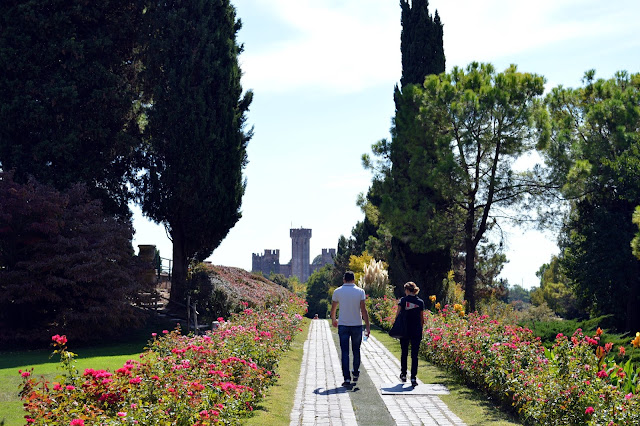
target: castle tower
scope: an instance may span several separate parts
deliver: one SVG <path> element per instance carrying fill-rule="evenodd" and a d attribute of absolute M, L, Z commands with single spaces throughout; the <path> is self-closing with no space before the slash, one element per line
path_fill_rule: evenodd
<path fill-rule="evenodd" d="M 292 249 L 291 274 L 298 277 L 301 282 L 306 282 L 310 275 L 310 247 L 311 229 L 299 228 L 301 229 L 290 229 L 290 236 L 292 240 Z"/>

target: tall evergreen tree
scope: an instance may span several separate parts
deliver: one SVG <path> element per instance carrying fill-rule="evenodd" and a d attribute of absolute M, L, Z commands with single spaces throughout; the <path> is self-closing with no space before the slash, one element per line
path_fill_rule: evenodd
<path fill-rule="evenodd" d="M 132 162 L 138 140 L 135 136 L 138 127 L 132 110 L 137 94 L 134 52 L 143 8 L 140 0 L 108 0 L 80 2 L 72 0 L 3 0 L 0 4 L 0 124 L 0 165 L 4 171 L 15 170 L 15 180 L 25 183 L 31 175 L 41 182 L 63 190 L 75 183 L 85 183 L 91 197 L 100 199 L 106 212 L 128 216 L 129 191 L 126 182 L 134 172 Z"/>
<path fill-rule="evenodd" d="M 446 210 L 446 202 L 431 185 L 424 185 L 416 192 L 416 186 L 411 187 L 412 181 L 420 177 L 413 174 L 408 160 L 411 156 L 409 147 L 420 147 L 423 154 L 420 160 L 423 167 L 432 168 L 436 162 L 434 140 L 428 135 L 425 124 L 415 119 L 419 111 L 419 105 L 415 98 L 416 87 L 422 86 L 426 76 L 445 72 L 445 58 L 443 44 L 443 26 L 436 10 L 434 17 L 428 13 L 428 0 L 400 0 L 402 25 L 401 40 L 402 68 L 401 87 L 396 87 L 394 93 L 396 112 L 391 131 L 391 141 L 384 140 L 373 146 L 374 153 L 382 159 L 376 178 L 367 197 L 380 210 L 380 223 L 392 232 L 391 247 L 388 254 L 389 272 L 392 282 L 399 284 L 411 280 L 430 293 L 438 293 L 443 278 L 451 265 L 450 246 L 452 242 L 443 226 L 433 226 L 429 229 L 413 227 L 417 223 L 425 223 L 419 217 L 432 216 L 435 208 Z M 412 210 L 411 218 L 398 213 Z"/>
<path fill-rule="evenodd" d="M 188 264 L 193 260 L 203 260 L 213 252 L 241 216 L 240 208 L 245 186 L 242 171 L 247 162 L 246 149 L 252 131 L 245 132 L 245 115 L 252 99 L 252 92 L 242 93 L 238 56 L 243 48 L 235 40 L 242 23 L 236 19 L 235 9 L 228 0 L 188 0 L 177 2 L 158 2 L 150 5 L 147 12 L 148 38 L 143 56 L 146 68 L 143 78 L 151 99 L 148 114 L 146 158 L 146 170 L 139 193 L 144 213 L 155 221 L 164 224 L 171 237 L 173 245 L 173 267 L 171 300 L 183 304 Z"/>

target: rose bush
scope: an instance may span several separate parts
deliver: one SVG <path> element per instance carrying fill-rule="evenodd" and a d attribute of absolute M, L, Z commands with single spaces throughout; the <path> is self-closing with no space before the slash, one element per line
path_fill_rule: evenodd
<path fill-rule="evenodd" d="M 627 356 L 625 348 L 614 350 L 611 344 L 600 344 L 601 329 L 593 336 L 586 335 L 579 329 L 571 336 L 558 335 L 552 348 L 547 350 L 529 329 L 499 321 L 477 313 L 466 315 L 461 307 L 446 305 L 439 310 L 437 302 L 435 312 L 428 312 L 420 352 L 427 360 L 446 369 L 467 383 L 484 391 L 496 402 L 514 410 L 526 424 L 634 425 L 640 424 L 639 376 L 640 367 L 632 364 L 630 360 L 619 364 L 615 360 Z M 390 328 L 396 300 L 374 299 L 368 302 L 374 322 L 384 329 Z M 635 351 L 640 346 L 640 336 L 631 342 Z"/>
<path fill-rule="evenodd" d="M 54 352 L 60 355 L 63 373 L 54 383 L 34 378 L 33 371 L 20 372 L 23 378 L 21 396 L 25 402 L 27 423 L 56 425 L 111 424 L 142 424 L 212 425 L 235 424 L 260 400 L 268 386 L 276 381 L 278 359 L 289 346 L 294 334 L 300 330 L 299 325 L 306 307 L 303 299 L 291 298 L 281 304 L 260 310 L 246 309 L 225 321 L 221 318 L 221 328 L 201 336 L 182 336 L 179 329 L 153 335 L 148 348 L 138 359 L 128 361 L 120 368 L 114 371 L 88 369 L 81 373 L 74 368 L 75 354 L 67 350 L 65 336 L 53 336 Z"/>

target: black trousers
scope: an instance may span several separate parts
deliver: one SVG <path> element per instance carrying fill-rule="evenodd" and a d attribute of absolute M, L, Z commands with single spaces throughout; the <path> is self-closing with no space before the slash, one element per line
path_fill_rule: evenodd
<path fill-rule="evenodd" d="M 415 379 L 417 377 L 418 365 L 418 355 L 420 344 L 422 337 L 421 335 L 414 336 L 400 339 L 401 349 L 401 373 L 406 375 L 407 371 L 407 361 L 409 349 L 409 345 L 411 345 L 411 379 Z"/>

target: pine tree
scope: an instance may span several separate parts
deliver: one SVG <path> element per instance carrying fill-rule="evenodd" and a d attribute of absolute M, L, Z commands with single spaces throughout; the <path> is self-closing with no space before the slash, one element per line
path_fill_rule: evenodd
<path fill-rule="evenodd" d="M 240 208 L 245 186 L 242 171 L 247 162 L 246 149 L 252 131 L 245 132 L 245 114 L 252 99 L 252 92 L 242 93 L 238 56 L 243 48 L 236 43 L 236 35 L 242 25 L 235 15 L 235 10 L 228 0 L 189 0 L 181 2 L 164 2 L 151 4 L 146 14 L 149 38 L 145 43 L 143 80 L 151 99 L 148 110 L 148 124 L 145 132 L 147 142 L 145 160 L 147 173 L 143 178 L 139 191 L 143 212 L 149 217 L 167 228 L 173 243 L 173 267 L 171 300 L 184 303 L 187 266 L 193 260 L 203 260 L 213 252 L 241 216 Z"/>

